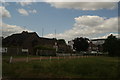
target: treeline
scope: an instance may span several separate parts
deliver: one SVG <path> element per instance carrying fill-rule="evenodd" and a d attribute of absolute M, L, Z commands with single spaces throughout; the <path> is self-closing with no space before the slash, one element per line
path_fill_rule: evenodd
<path fill-rule="evenodd" d="M 107 37 L 107 38 L 102 46 L 103 50 L 103 52 L 108 52 L 108 55 L 111 56 L 120 56 L 120 39 L 118 38 L 117 38 L 111 34 L 111 35 Z M 73 49 L 78 52 L 83 51 L 88 51 L 89 45 L 89 41 L 91 41 L 87 38 L 80 37 L 79 39 L 78 37 L 73 40 L 74 44 L 73 45 Z"/>
<path fill-rule="evenodd" d="M 106 39 L 104 44 L 103 45 L 103 50 L 104 52 L 108 52 L 109 54 L 109 56 L 120 56 L 120 39 L 118 38 L 117 38 L 111 34 L 111 35 L 106 38 L 108 39 Z"/>

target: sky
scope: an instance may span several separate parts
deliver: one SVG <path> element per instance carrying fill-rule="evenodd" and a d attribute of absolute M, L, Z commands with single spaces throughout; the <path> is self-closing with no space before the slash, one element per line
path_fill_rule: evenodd
<path fill-rule="evenodd" d="M 25 30 L 31 32 L 37 32 L 40 37 L 42 37 L 42 33 L 43 33 L 43 37 L 51 38 L 64 39 L 67 41 L 71 40 L 77 37 L 86 37 L 91 39 L 96 38 L 105 38 L 112 33 L 112 34 L 117 35 L 118 33 L 118 3 L 116 2 L 5 2 L 7 3 L 2 3 L 2 5 L 0 5 L 0 13 L 2 20 L 0 21 L 2 28 L 2 36 L 4 36 L 5 37 L 15 33 L 20 33 Z M 55 34 L 56 32 L 56 36 Z"/>

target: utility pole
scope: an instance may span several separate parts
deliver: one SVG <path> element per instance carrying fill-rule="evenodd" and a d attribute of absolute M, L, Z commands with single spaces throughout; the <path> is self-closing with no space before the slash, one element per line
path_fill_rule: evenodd
<path fill-rule="evenodd" d="M 56 36 L 56 28 L 55 30 L 55 40 L 56 38 L 55 42 L 56 54 L 57 54 L 58 49 L 58 45 L 56 39 L 57 41 Z"/>
<path fill-rule="evenodd" d="M 56 28 L 55 30 L 55 39 L 56 37 Z"/>
<path fill-rule="evenodd" d="M 42 36 L 43 38 L 44 29 L 43 27 L 42 30 Z"/>

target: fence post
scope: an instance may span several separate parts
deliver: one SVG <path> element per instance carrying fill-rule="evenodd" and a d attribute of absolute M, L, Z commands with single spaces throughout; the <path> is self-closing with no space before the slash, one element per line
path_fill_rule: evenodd
<path fill-rule="evenodd" d="M 58 55 L 58 59 L 59 61 L 59 57 Z"/>
<path fill-rule="evenodd" d="M 41 55 L 39 58 L 41 62 Z"/>
<path fill-rule="evenodd" d="M 13 63 L 12 62 L 13 57 L 11 55 L 9 62 L 9 63 Z"/>
<path fill-rule="evenodd" d="M 28 57 L 27 55 L 26 62 L 28 62 Z"/>
<path fill-rule="evenodd" d="M 64 54 L 64 58 L 65 60 L 65 56 Z"/>
<path fill-rule="evenodd" d="M 50 57 L 50 62 L 51 60 L 51 55 Z"/>

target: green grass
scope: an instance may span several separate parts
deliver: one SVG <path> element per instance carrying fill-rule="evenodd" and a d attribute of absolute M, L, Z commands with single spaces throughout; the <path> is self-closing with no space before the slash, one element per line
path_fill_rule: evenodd
<path fill-rule="evenodd" d="M 29 63 L 23 62 L 19 62 L 11 63 L 11 64 L 5 61 L 3 61 L 3 78 L 116 78 L 118 77 L 118 73 L 120 69 L 117 68 L 119 68 L 118 65 L 120 61 L 117 57 L 104 57 L 100 56 L 102 57 L 90 57 L 86 58 L 66 59 L 60 59 L 59 61 L 56 59 L 50 61 L 48 60 L 42 60 L 41 62 L 38 60 L 27 62 Z"/>

